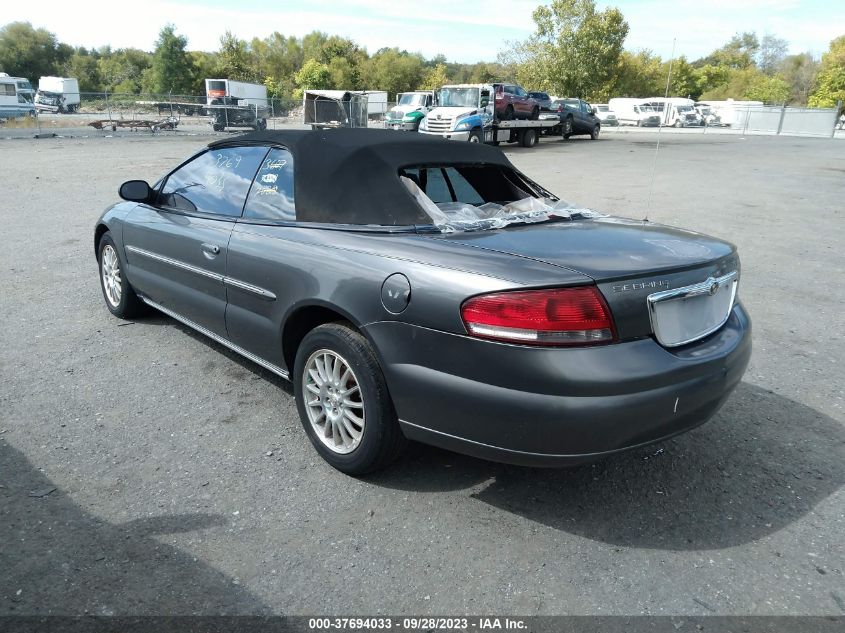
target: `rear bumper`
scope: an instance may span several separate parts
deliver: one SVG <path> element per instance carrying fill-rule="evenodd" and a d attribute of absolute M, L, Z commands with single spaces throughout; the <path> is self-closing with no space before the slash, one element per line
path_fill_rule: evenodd
<path fill-rule="evenodd" d="M 718 410 L 741 379 L 751 354 L 751 323 L 739 303 L 721 330 L 698 342 L 669 352 L 651 338 L 592 348 L 546 349 L 496 343 L 393 322 L 373 323 L 366 329 L 382 357 L 382 364 L 404 433 L 411 439 L 495 461 L 534 466 L 567 466 L 667 438 L 703 424 Z"/>

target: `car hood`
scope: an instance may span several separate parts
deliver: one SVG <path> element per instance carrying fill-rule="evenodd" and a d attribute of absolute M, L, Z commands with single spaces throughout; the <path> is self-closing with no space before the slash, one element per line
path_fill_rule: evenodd
<path fill-rule="evenodd" d="M 476 112 L 479 108 L 469 107 L 438 107 L 430 111 L 427 116 L 430 119 L 436 120 L 439 116 L 444 119 L 453 119 Z"/>
<path fill-rule="evenodd" d="M 698 233 L 652 223 L 606 217 L 593 219 L 512 226 L 505 229 L 473 232 L 461 232 L 432 236 L 432 238 L 526 258 L 565 268 L 590 277 L 599 282 L 668 271 L 680 271 L 696 268 L 735 253 L 735 247 L 730 243 Z"/>

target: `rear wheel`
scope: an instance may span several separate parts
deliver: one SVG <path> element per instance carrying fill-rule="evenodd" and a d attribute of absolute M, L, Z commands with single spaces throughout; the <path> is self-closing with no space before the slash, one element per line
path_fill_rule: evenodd
<path fill-rule="evenodd" d="M 519 140 L 519 144 L 524 147 L 528 148 L 533 147 L 537 142 L 538 136 L 536 130 L 532 129 L 527 129 L 522 131 Z"/>
<path fill-rule="evenodd" d="M 136 294 L 126 278 L 123 264 L 118 253 L 117 248 L 108 231 L 100 239 L 97 253 L 98 257 L 100 284 L 107 307 L 112 314 L 123 319 L 131 319 L 143 313 L 145 306 Z"/>
<path fill-rule="evenodd" d="M 317 327 L 306 335 L 298 348 L 292 376 L 297 406 L 302 424 L 312 444 L 322 458 L 335 468 L 350 475 L 361 475 L 384 467 L 396 458 L 407 442 L 400 428 L 384 377 L 371 345 L 361 334 L 347 324 L 331 323 Z"/>

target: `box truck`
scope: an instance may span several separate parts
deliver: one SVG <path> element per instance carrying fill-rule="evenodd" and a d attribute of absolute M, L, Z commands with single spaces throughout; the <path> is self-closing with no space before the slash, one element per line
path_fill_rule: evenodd
<path fill-rule="evenodd" d="M 206 79 L 207 109 L 212 127 L 216 131 L 221 131 L 228 128 L 239 127 L 248 127 L 258 130 L 266 129 L 269 112 L 266 86 L 262 85 L 225 79 Z"/>
<path fill-rule="evenodd" d="M 78 80 L 74 78 L 43 76 L 39 78 L 38 89 L 35 95 L 35 107 L 40 111 L 64 113 L 72 113 L 77 111 L 81 102 Z"/>

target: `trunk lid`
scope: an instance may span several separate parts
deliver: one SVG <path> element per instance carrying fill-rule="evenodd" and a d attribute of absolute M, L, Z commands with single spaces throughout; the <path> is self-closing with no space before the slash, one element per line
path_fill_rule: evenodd
<path fill-rule="evenodd" d="M 655 293 L 701 283 L 711 277 L 719 278 L 733 271 L 739 272 L 739 260 L 732 244 L 709 236 L 666 226 L 616 218 L 596 219 L 514 226 L 501 230 L 455 233 L 438 235 L 433 238 L 538 261 L 585 275 L 594 280 L 611 308 L 619 338 L 624 340 L 652 335 L 647 297 Z M 549 287 L 555 285 L 554 275 L 550 275 Z"/>

